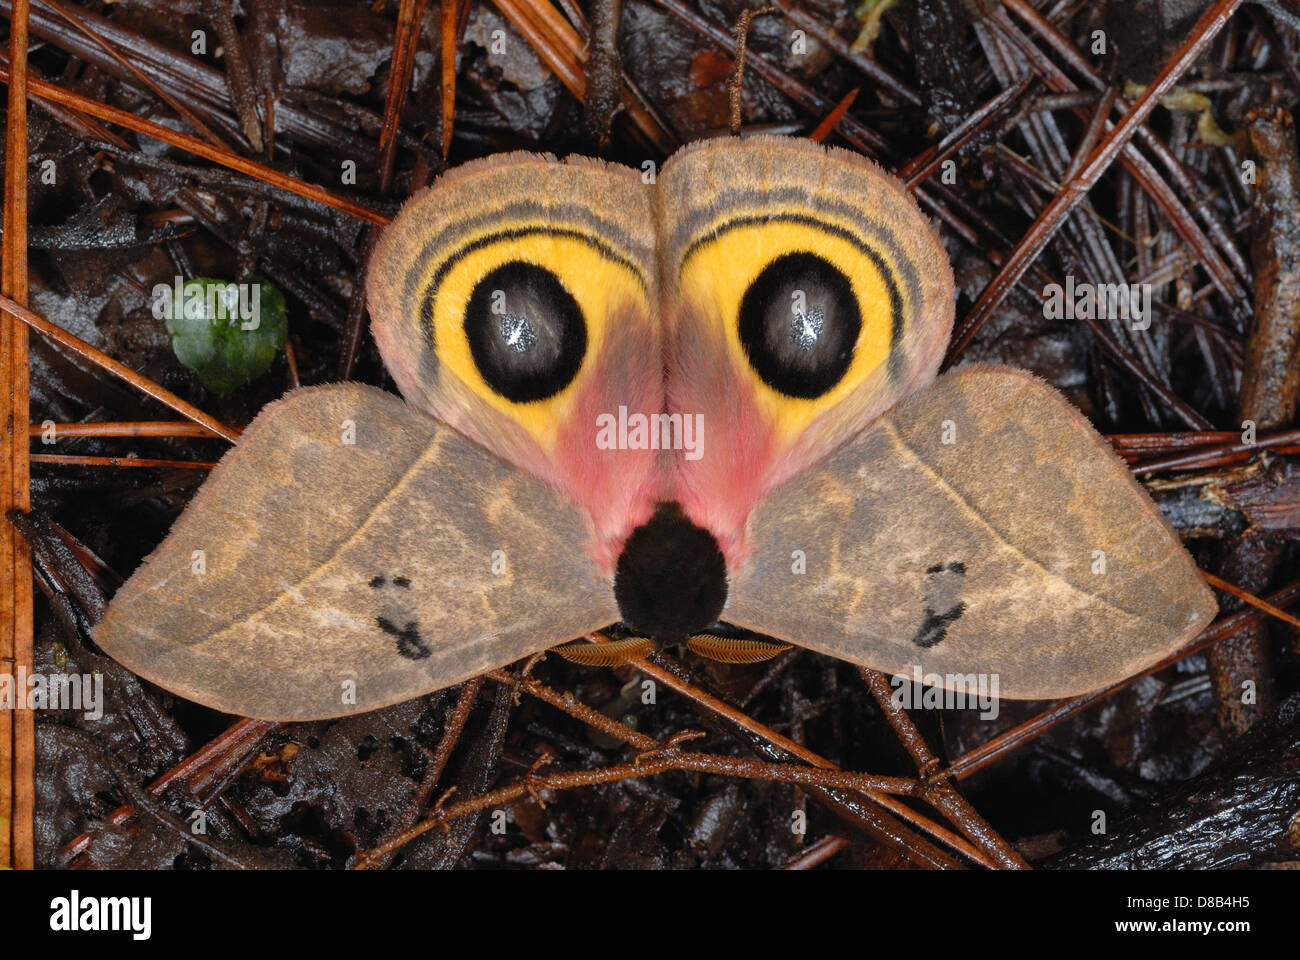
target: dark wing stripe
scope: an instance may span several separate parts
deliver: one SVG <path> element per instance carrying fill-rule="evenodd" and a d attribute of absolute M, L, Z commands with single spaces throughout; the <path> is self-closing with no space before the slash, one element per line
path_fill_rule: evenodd
<path fill-rule="evenodd" d="M 648 282 L 639 264 L 653 262 L 652 251 L 641 248 L 625 231 L 609 221 L 593 216 L 590 209 L 569 205 L 550 206 L 531 202 L 520 202 L 506 205 L 453 223 L 424 240 L 417 257 L 411 262 L 402 294 L 402 302 L 411 306 L 418 281 L 425 273 L 425 265 L 433 258 L 440 255 L 448 256 L 449 261 L 478 247 L 467 247 L 462 241 L 464 237 L 486 227 L 506 222 L 535 222 L 534 226 L 519 229 L 532 233 L 554 233 L 582 240 L 612 261 L 628 267 L 635 273 L 643 287 L 648 289 Z M 577 222 L 587 227 L 586 232 L 573 227 L 561 228 L 547 225 L 558 222 Z M 492 236 L 497 240 L 510 238 L 511 231 L 500 231 Z M 495 242 L 484 236 L 484 243 Z"/>

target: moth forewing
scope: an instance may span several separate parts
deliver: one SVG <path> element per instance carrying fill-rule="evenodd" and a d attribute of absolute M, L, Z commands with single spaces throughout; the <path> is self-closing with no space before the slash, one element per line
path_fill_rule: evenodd
<path fill-rule="evenodd" d="M 376 709 L 455 683 L 618 619 L 606 580 L 582 545 L 592 537 L 590 519 L 550 486 L 517 470 L 389 393 L 350 384 L 303 389 L 266 408 L 212 474 L 165 540 L 120 590 L 93 636 L 108 653 L 140 675 L 194 701 L 230 713 L 275 720 L 319 719 Z"/>
<path fill-rule="evenodd" d="M 670 410 L 686 415 L 701 413 L 707 426 L 725 440 L 711 457 L 677 463 L 676 491 L 688 516 L 712 528 L 732 562 L 744 553 L 743 528 L 748 512 L 765 492 L 816 461 L 936 374 L 953 320 L 953 281 L 943 246 L 915 202 L 896 179 L 861 155 L 792 138 L 764 136 L 703 141 L 680 150 L 663 168 L 658 193 L 668 366 L 667 393 Z"/>
<path fill-rule="evenodd" d="M 1083 417 L 1055 390 L 1023 371 L 994 367 L 963 367 L 934 382 L 803 475 L 773 492 L 752 514 L 749 530 L 752 552 L 733 578 L 727 621 L 885 672 L 946 678 L 996 674 L 1002 697 L 1033 699 L 1069 696 L 1097 689 L 1136 673 L 1188 642 L 1212 619 L 1217 605 L 1191 559 L 1155 505 Z M 806 555 L 803 573 L 793 570 L 790 555 L 797 549 Z"/>
<path fill-rule="evenodd" d="M 511 153 L 471 162 L 450 172 L 407 203 L 377 245 L 366 284 L 373 332 L 386 364 L 407 399 L 511 463 L 557 487 L 592 517 L 596 542 L 584 544 L 611 570 L 623 538 L 652 513 L 657 457 L 648 451 L 608 451 L 595 446 L 594 420 L 626 408 L 641 415 L 661 412 L 664 402 L 661 331 L 657 310 L 656 226 L 649 188 L 634 170 L 588 158 Z"/>

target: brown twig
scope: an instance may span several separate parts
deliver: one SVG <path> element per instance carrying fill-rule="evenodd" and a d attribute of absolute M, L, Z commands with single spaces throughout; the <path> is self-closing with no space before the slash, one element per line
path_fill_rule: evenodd
<path fill-rule="evenodd" d="M 772 5 L 766 5 L 756 9 L 743 9 L 738 16 L 733 29 L 736 39 L 734 65 L 732 74 L 727 83 L 729 95 L 729 126 L 731 134 L 735 136 L 739 134 L 743 122 L 742 113 L 742 101 L 745 66 L 748 49 L 748 35 L 753 19 L 759 16 L 781 13 L 780 8 Z"/>
<path fill-rule="evenodd" d="M 362 237 L 357 260 L 358 266 L 358 275 L 349 300 L 344 333 L 341 344 L 337 378 L 345 381 L 352 379 L 360 352 L 362 339 L 365 331 L 366 305 L 365 284 L 361 279 L 365 274 L 377 237 L 374 229 L 366 229 Z"/>
<path fill-rule="evenodd" d="M 1296 132 L 1290 114 L 1281 108 L 1254 112 L 1248 123 L 1251 144 L 1258 160 L 1257 210 L 1252 257 L 1255 267 L 1255 322 L 1247 342 L 1238 408 L 1243 419 L 1252 419 L 1260 430 L 1276 429 L 1292 422 L 1300 404 L 1300 209 L 1300 156 L 1296 148 Z"/>
<path fill-rule="evenodd" d="M 738 709 L 701 689 L 652 660 L 637 660 L 630 664 L 647 676 L 688 698 L 700 708 L 719 717 L 786 756 L 793 756 L 813 766 L 825 769 L 838 769 L 833 763 L 804 746 L 760 723 Z M 889 796 L 868 791 L 863 795 L 892 816 L 896 816 L 977 861 L 988 865 L 989 861 L 982 853 L 961 838 Z M 586 638 L 594 643 L 606 640 L 602 634 L 591 634 Z M 909 854 L 915 851 L 904 849 Z"/>
<path fill-rule="evenodd" d="M 1064 190 L 1048 204 L 1008 257 L 998 274 L 987 286 L 954 333 L 946 362 L 948 366 L 996 310 L 1064 222 L 1066 217 L 1083 199 L 1168 91 L 1194 62 L 1240 4 L 1242 0 L 1217 0 L 1200 17 L 1187 38 L 1177 48 L 1130 110 L 1105 136 L 1074 178 L 1064 185 Z"/>
<path fill-rule="evenodd" d="M 1236 443 L 1213 446 L 1185 453 L 1174 454 L 1134 465 L 1133 471 L 1139 475 L 1176 470 L 1188 470 L 1219 465 L 1224 458 L 1242 455 L 1249 456 L 1266 449 L 1282 450 L 1300 443 L 1300 428 L 1284 431 L 1257 438 L 1253 443 Z"/>
<path fill-rule="evenodd" d="M 202 0 L 202 5 L 222 45 L 226 67 L 226 77 L 229 99 L 240 121 L 242 130 L 254 152 L 260 154 L 265 150 L 261 126 L 256 107 L 257 99 L 242 39 L 234 22 L 229 0 Z"/>
<path fill-rule="evenodd" d="M 33 463 L 67 466 L 99 466 L 210 470 L 216 467 L 216 462 L 141 458 L 128 456 L 124 457 L 81 455 L 31 454 L 29 459 Z"/>
<path fill-rule="evenodd" d="M 195 796 L 204 796 L 207 785 L 225 778 L 230 770 L 239 768 L 248 762 L 263 739 L 280 725 L 270 721 L 241 718 L 203 747 L 153 781 L 148 788 L 152 793 L 161 794 L 176 783 L 184 782 Z"/>
<path fill-rule="evenodd" d="M 203 122 L 197 114 L 178 99 L 159 87 L 151 78 L 118 52 L 114 46 L 90 28 L 83 19 L 56 0 L 38 0 L 44 5 L 52 9 L 100 47 L 149 90 L 161 99 L 207 141 L 219 149 L 230 150 L 229 144 Z"/>
<path fill-rule="evenodd" d="M 91 345 L 7 297 L 0 295 L 0 310 L 41 333 L 51 340 L 73 351 L 141 391 L 216 434 L 232 442 L 237 441 L 240 431 L 236 428 L 223 424 L 159 385 L 137 373 Z M 25 449 L 27 444 L 20 444 Z"/>
<path fill-rule="evenodd" d="M 402 111 L 410 86 L 427 0 L 401 0 L 391 57 L 383 120 L 379 135 L 380 171 L 380 190 L 386 193 L 390 189 L 394 170 L 398 128 Z M 443 155 L 446 156 L 448 137 L 444 134 Z M 442 6 L 445 14 L 449 0 L 443 0 Z"/>
<path fill-rule="evenodd" d="M 856 99 L 862 88 L 855 87 L 846 94 L 829 114 L 827 114 L 809 134 L 809 139 L 818 143 L 823 142 L 836 127 Z"/>
<path fill-rule="evenodd" d="M 458 0 L 442 0 L 440 7 L 440 72 L 441 76 L 440 121 L 440 138 L 443 159 L 448 158 L 454 131 L 457 47 L 463 21 L 458 12 Z"/>
<path fill-rule="evenodd" d="M 1204 199 L 1204 192 L 1193 187 L 1180 164 L 1161 140 L 1143 126 L 1138 126 L 1134 137 L 1156 155 L 1208 225 L 1215 242 L 1211 241 L 1184 208 L 1172 188 L 1159 176 L 1151 162 L 1131 144 L 1125 144 L 1120 156 L 1124 166 L 1157 205 L 1181 239 L 1192 251 L 1228 304 L 1229 311 L 1241 321 L 1247 315 L 1239 306 L 1247 301 L 1246 292 L 1220 255 L 1219 248 L 1234 250 L 1228 233 Z M 1109 85 L 1056 28 L 1024 0 L 1006 0 L 1005 4 L 1097 91 L 1103 90 Z M 1077 91 L 1077 86 L 1018 31 L 1006 13 L 998 9 L 990 20 L 1027 58 L 1048 85 L 1058 91 Z"/>
<path fill-rule="evenodd" d="M 27 95 L 28 2 L 15 0 L 10 20 L 9 70 L 13 77 L 8 90 L 5 155 L 2 268 L 0 272 L 0 298 L 23 311 L 28 296 L 27 229 L 28 150 Z M 33 711 L 4 709 L 0 711 L 0 849 L 0 864 L 31 870 L 34 864 L 35 738 Z M 30 421 L 27 329 L 15 319 L 0 320 L 0 401 L 5 406 L 5 443 L 0 455 L 0 491 L 5 513 L 30 510 L 29 451 L 22 427 Z M 26 543 L 12 524 L 0 524 L 0 637 L 0 663 L 12 670 L 33 671 L 33 641 L 31 555 Z"/>
<path fill-rule="evenodd" d="M 1229 582 L 1214 574 L 1201 570 L 1204 579 L 1213 586 L 1228 593 L 1249 605 L 1283 622 L 1300 629 L 1300 619 L 1288 613 L 1234 584 Z"/>
<path fill-rule="evenodd" d="M 264 738 L 280 725 L 273 722 L 245 718 L 238 721 L 203 747 L 166 772 L 142 789 L 131 780 L 127 771 L 118 769 L 123 789 L 151 814 L 176 820 L 157 799 L 174 786 L 181 785 L 196 799 L 196 806 L 201 809 L 207 807 L 218 794 L 209 792 L 214 784 L 226 784 L 255 757 L 257 748 Z M 89 851 L 93 837 L 88 833 L 82 833 L 65 845 L 62 851 L 62 860 L 66 862 Z M 105 819 L 117 826 L 121 826 L 138 814 L 137 806 L 127 803 L 117 808 Z"/>
<path fill-rule="evenodd" d="M 623 0 L 598 0 L 593 6 L 585 61 L 586 91 L 579 127 L 579 136 L 593 156 L 602 156 L 607 150 L 614 117 L 622 107 L 624 86 L 621 55 L 618 46 L 619 29 L 622 24 Z"/>
<path fill-rule="evenodd" d="M 532 679 L 525 670 L 523 676 L 514 679 L 503 671 L 493 671 L 487 675 L 493 679 L 514 685 L 520 690 L 548 703 L 612 738 L 624 741 L 642 753 L 662 748 L 657 741 L 565 695 L 560 694 Z M 786 742 L 805 755 L 799 758 L 825 769 L 835 769 L 828 761 L 790 741 L 668 672 L 676 684 L 673 688 L 705 708 L 744 728 L 765 743 L 772 745 L 782 756 L 789 754 L 778 745 Z M 920 841 L 895 830 L 892 841 L 885 840 L 883 835 L 889 835 L 891 817 L 882 820 L 829 796 L 813 791 L 835 811 L 863 828 L 878 840 L 892 843 L 910 857 L 925 865 L 950 866 L 920 845 Z M 961 838 L 887 796 L 872 800 L 892 810 L 896 803 L 905 812 L 901 814 L 929 834 L 943 841 L 981 864 L 991 866 L 993 862 Z M 649 666 L 648 676 L 657 677 L 660 667 L 647 661 L 638 661 L 632 665 L 641 670 Z M 596 642 L 597 636 L 587 638 Z"/>
<path fill-rule="evenodd" d="M 138 437 L 161 438 L 209 438 L 219 436 L 201 424 L 178 421 L 138 421 L 127 422 L 58 423 L 50 425 L 56 438 L 69 437 Z M 29 429 L 29 437 L 36 438 L 43 436 L 48 428 L 42 423 L 32 423 Z"/>
<path fill-rule="evenodd" d="M 940 761 L 931 751 L 908 714 L 894 697 L 888 681 L 880 672 L 859 668 L 860 673 L 898 738 L 915 763 L 922 782 L 922 796 L 948 816 L 971 841 L 977 844 L 1002 867 L 1027 870 L 1028 866 L 1021 855 L 984 820 L 956 790 L 946 776 L 937 776 Z"/>
<path fill-rule="evenodd" d="M 483 676 L 463 683 L 456 703 L 447 717 L 441 737 L 433 754 L 429 759 L 422 778 L 402 819 L 395 824 L 389 835 L 389 839 L 393 839 L 408 830 L 417 823 L 440 780 L 452 753 L 458 744 L 483 684 Z M 377 868 L 386 867 L 391 857 L 377 859 L 372 865 Z"/>
<path fill-rule="evenodd" d="M 1197 652 L 1208 648 L 1239 629 L 1243 624 L 1256 620 L 1264 615 L 1260 610 L 1246 609 L 1222 618 L 1210 626 L 1192 643 L 1131 677 L 1098 691 L 1061 701 L 1037 716 L 989 740 L 952 761 L 945 772 L 960 779 L 969 776 L 995 760 L 1032 741 L 1061 722 L 1102 701 L 1140 679 L 1158 672 Z M 1300 600 L 1300 580 L 1269 596 L 1266 601 L 1269 606 L 1280 608 Z"/>
<path fill-rule="evenodd" d="M 386 225 L 390 218 L 322 188 L 290 177 L 262 164 L 212 146 L 201 140 L 43 81 L 31 80 L 28 84 L 28 92 L 146 135 L 265 182 L 271 185 L 377 225 Z M 7 67 L 0 67 L 0 82 L 11 83 L 11 70 Z"/>
<path fill-rule="evenodd" d="M 585 98 L 585 73 L 582 67 L 581 43 L 575 30 L 544 0 L 492 0 L 504 16 L 517 28 L 547 66 L 579 101 Z"/>
<path fill-rule="evenodd" d="M 1252 257 L 1255 267 L 1255 320 L 1247 341 L 1237 413 L 1243 425 L 1253 423 L 1260 429 L 1277 429 L 1292 422 L 1300 401 L 1300 212 L 1300 158 L 1296 151 L 1294 126 L 1287 111 L 1275 109 L 1254 111 L 1247 125 L 1252 148 L 1258 159 L 1256 221 Z M 1229 736 L 1240 736 L 1274 710 L 1276 695 L 1267 625 L 1254 621 L 1216 645 L 1209 654 L 1210 672 L 1220 727 Z M 1266 588 L 1282 555 L 1283 545 L 1266 533 L 1252 527 L 1226 545 L 1219 568 L 1222 575 L 1252 591 Z"/>
<path fill-rule="evenodd" d="M 814 115 L 826 115 L 834 109 L 835 104 L 766 58 L 751 50 L 746 55 L 747 71 L 758 75 Z M 729 54 L 735 60 L 738 54 L 736 42 L 726 30 L 709 21 L 685 4 L 684 0 L 654 0 L 657 4 Z M 851 145 L 869 156 L 881 157 L 888 154 L 886 140 L 849 114 L 841 118 L 839 131 Z"/>
<path fill-rule="evenodd" d="M 862 791 L 866 790 L 908 794 L 914 791 L 915 782 L 906 778 L 888 777 L 771 763 L 683 751 L 668 745 L 660 755 L 640 756 L 632 763 L 543 777 L 529 775 L 517 783 L 462 802 L 441 807 L 422 823 L 358 856 L 356 866 L 363 869 L 431 829 L 442 826 L 451 820 L 497 807 L 508 806 L 521 799 L 532 799 L 547 792 L 581 788 L 681 771 L 692 771 L 715 775 Z"/>
<path fill-rule="evenodd" d="M 983 131 L 999 113 L 1022 96 L 1033 82 L 1033 75 L 1027 73 L 1011 86 L 1005 88 L 968 117 L 962 124 L 953 130 L 938 144 L 932 146 L 902 166 L 896 174 L 908 190 L 912 190 L 927 179 L 941 164 Z"/>
<path fill-rule="evenodd" d="M 547 0 L 492 0 L 496 5 L 579 102 L 584 102 L 586 95 L 586 72 L 583 65 L 585 38 L 590 36 L 590 30 L 577 11 L 577 27 L 558 13 Z M 663 153 L 669 152 L 678 140 L 640 92 L 624 74 L 623 79 L 630 97 L 625 99 L 628 116 L 641 135 Z"/>
<path fill-rule="evenodd" d="M 84 138 L 93 142 L 110 143 L 124 151 L 132 151 L 132 147 L 128 142 L 93 118 L 64 107 L 33 94 L 29 94 L 28 100 Z M 29 65 L 28 78 L 41 78 L 40 72 Z M 9 67 L 9 59 L 5 53 L 0 52 L 0 66 Z"/>
<path fill-rule="evenodd" d="M 793 871 L 809 870 L 828 861 L 848 845 L 848 840 L 835 836 L 826 836 L 810 846 L 796 858 L 785 865 L 782 869 Z"/>
<path fill-rule="evenodd" d="M 810 13 L 790 0 L 776 0 L 776 4 L 791 23 L 802 29 L 832 50 L 843 59 L 852 64 L 877 85 L 884 88 L 911 106 L 919 107 L 924 104 L 919 93 L 872 58 L 861 53 L 855 53 L 849 44 L 832 29 L 824 24 Z"/>

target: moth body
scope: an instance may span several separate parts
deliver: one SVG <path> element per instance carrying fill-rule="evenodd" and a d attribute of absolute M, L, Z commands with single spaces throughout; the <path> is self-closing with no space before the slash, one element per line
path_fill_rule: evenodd
<path fill-rule="evenodd" d="M 103 648 L 136 672 L 187 697 L 228 712 L 282 721 L 347 715 L 419 696 L 620 621 L 661 644 L 686 641 L 731 663 L 771 656 L 746 640 L 696 636 L 718 620 L 875 669 L 910 675 L 996 675 L 1004 697 L 1062 697 L 1116 682 L 1182 646 L 1214 616 L 1213 598 L 1162 516 L 1082 416 L 1044 382 L 1007 368 L 963 367 L 935 380 L 953 322 L 953 280 L 942 245 L 902 185 L 862 156 L 782 137 L 702 141 L 670 158 L 653 185 L 635 171 L 587 159 L 509 153 L 456 168 L 409 202 L 378 243 L 366 281 L 373 334 L 404 399 L 353 383 L 302 389 L 264 410 L 214 472 L 163 543 L 120 591 L 94 635 Z M 647 642 L 618 641 L 636 656 Z"/>
<path fill-rule="evenodd" d="M 721 616 L 727 596 L 727 569 L 723 554 L 714 534 L 690 521 L 675 502 L 658 504 L 651 520 L 635 529 L 626 540 L 616 568 L 613 587 L 622 622 L 631 629 L 663 644 L 682 642 L 712 626 Z"/>

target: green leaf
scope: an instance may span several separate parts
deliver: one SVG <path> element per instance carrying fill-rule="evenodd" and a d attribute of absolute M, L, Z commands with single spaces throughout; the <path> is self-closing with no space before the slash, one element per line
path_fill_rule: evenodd
<path fill-rule="evenodd" d="M 197 374 L 205 387 L 223 396 L 257 378 L 267 371 L 287 336 L 287 310 L 283 295 L 274 285 L 262 278 L 252 276 L 237 285 L 209 277 L 197 277 L 183 284 L 178 298 L 173 287 L 164 299 L 163 313 L 177 359 Z"/>

